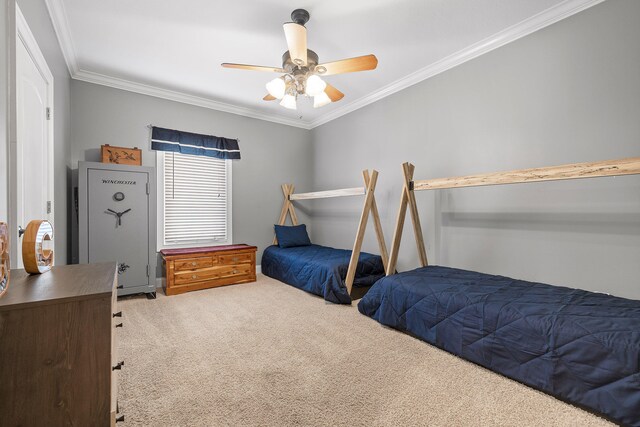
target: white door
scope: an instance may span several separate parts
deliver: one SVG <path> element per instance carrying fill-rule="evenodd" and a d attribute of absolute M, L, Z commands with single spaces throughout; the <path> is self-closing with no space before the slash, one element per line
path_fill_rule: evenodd
<path fill-rule="evenodd" d="M 17 9 L 16 66 L 16 134 L 15 157 L 16 176 L 15 183 L 15 209 L 16 227 L 26 228 L 29 221 L 36 219 L 48 219 L 53 225 L 53 136 L 50 109 L 53 99 L 53 77 L 19 9 Z M 13 245 L 16 251 L 11 260 L 15 260 L 13 268 L 23 268 L 20 239 L 17 245 Z"/>

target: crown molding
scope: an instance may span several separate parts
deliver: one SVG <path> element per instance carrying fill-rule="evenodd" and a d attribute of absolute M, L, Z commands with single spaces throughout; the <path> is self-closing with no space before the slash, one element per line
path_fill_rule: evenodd
<path fill-rule="evenodd" d="M 271 114 L 267 114 L 257 110 L 233 105 L 181 92 L 119 78 L 81 69 L 78 62 L 76 51 L 73 41 L 63 0 L 45 0 L 57 38 L 70 74 L 73 79 L 101 85 L 137 93 L 201 107 L 243 116 L 310 130 L 309 122 L 294 119 Z"/>
<path fill-rule="evenodd" d="M 69 72 L 72 77 L 79 71 L 75 46 L 71 35 L 69 23 L 63 0 L 44 0 L 47 8 L 57 37 Z"/>
<path fill-rule="evenodd" d="M 237 106 L 221 102 L 206 98 L 171 90 L 118 78 L 84 70 L 80 70 L 73 76 L 73 79 L 137 93 L 182 103 L 253 118 L 305 129 L 310 129 L 308 122 L 298 120 L 264 113 L 256 110 Z"/>
<path fill-rule="evenodd" d="M 340 107 L 312 121 L 310 127 L 314 128 L 338 118 L 439 74 L 537 31 L 600 3 L 606 0 L 567 0 L 556 5 L 499 32 L 487 38 L 465 48 L 432 64 L 391 83 L 372 93 Z"/>
<path fill-rule="evenodd" d="M 236 106 L 202 97 L 84 70 L 79 67 L 75 49 L 64 7 L 63 0 L 45 0 L 57 36 L 68 68 L 72 78 L 83 81 L 206 108 L 305 129 L 312 129 L 336 119 L 393 94 L 512 42 L 605 1 L 606 0 L 566 0 L 491 36 L 389 84 L 370 94 L 343 105 L 310 122 L 283 117 L 248 108 Z"/>

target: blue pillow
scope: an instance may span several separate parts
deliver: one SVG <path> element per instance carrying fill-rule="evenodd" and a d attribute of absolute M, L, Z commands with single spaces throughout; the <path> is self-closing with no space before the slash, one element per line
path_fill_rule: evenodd
<path fill-rule="evenodd" d="M 301 224 L 296 226 L 286 226 L 274 225 L 276 237 L 280 248 L 285 248 L 301 246 L 307 246 L 312 245 L 308 235 L 305 224 Z"/>

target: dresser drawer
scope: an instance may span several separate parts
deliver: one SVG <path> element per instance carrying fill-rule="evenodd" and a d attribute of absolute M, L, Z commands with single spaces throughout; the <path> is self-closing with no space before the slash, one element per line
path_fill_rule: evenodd
<path fill-rule="evenodd" d="M 174 267 L 176 271 L 194 270 L 208 268 L 214 266 L 214 259 L 211 257 L 199 257 L 197 258 L 191 258 L 178 260 L 174 261 Z"/>
<path fill-rule="evenodd" d="M 197 281 L 206 280 L 214 277 L 214 273 L 210 270 L 205 270 L 201 271 L 197 271 L 178 273 L 175 274 L 174 285 L 182 285 L 192 283 Z"/>
<path fill-rule="evenodd" d="M 253 253 L 237 253 L 235 254 L 223 254 L 219 255 L 219 263 L 229 265 L 229 264 L 250 263 L 252 260 Z"/>
<path fill-rule="evenodd" d="M 239 265 L 219 267 L 219 277 L 224 278 L 238 276 L 243 276 L 251 274 L 253 270 L 253 266 L 250 264 L 243 264 Z"/>
<path fill-rule="evenodd" d="M 232 266 L 223 266 L 202 270 L 188 272 L 178 273 L 175 274 L 175 284 L 180 285 L 207 280 L 211 280 L 229 277 L 248 275 L 252 270 L 252 266 L 249 264 L 242 264 L 244 265 Z"/>

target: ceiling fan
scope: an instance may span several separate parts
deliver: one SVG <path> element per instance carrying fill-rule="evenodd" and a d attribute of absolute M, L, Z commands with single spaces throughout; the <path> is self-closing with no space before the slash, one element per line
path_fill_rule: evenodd
<path fill-rule="evenodd" d="M 282 56 L 282 68 L 274 67 L 227 63 L 223 63 L 222 67 L 268 72 L 283 73 L 283 75 L 272 80 L 266 84 L 267 94 L 262 100 L 269 101 L 279 99 L 282 106 L 289 109 L 297 109 L 297 96 L 308 96 L 314 98 L 314 108 L 321 107 L 330 103 L 338 101 L 344 97 L 343 93 L 323 80 L 320 76 L 324 76 L 376 69 L 378 62 L 377 57 L 373 54 L 319 64 L 319 57 L 315 52 L 307 48 L 307 33 L 304 25 L 310 18 L 310 13 L 303 9 L 295 9 L 291 15 L 292 22 L 283 24 L 288 50 Z"/>

